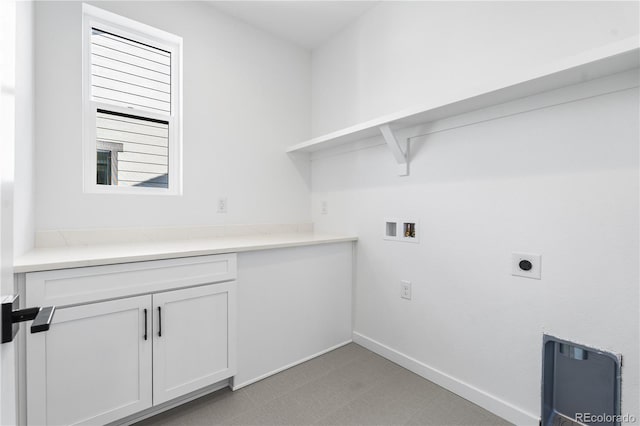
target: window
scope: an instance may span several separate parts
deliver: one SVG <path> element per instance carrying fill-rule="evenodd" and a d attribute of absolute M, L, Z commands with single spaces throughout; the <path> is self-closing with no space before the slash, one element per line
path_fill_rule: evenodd
<path fill-rule="evenodd" d="M 181 194 L 181 38 L 165 32 L 97 8 L 83 4 L 84 54 L 83 58 L 84 182 L 85 192 Z"/>
<path fill-rule="evenodd" d="M 111 152 L 103 150 L 97 150 L 97 184 L 104 185 L 111 185 L 112 172 L 111 169 Z"/>

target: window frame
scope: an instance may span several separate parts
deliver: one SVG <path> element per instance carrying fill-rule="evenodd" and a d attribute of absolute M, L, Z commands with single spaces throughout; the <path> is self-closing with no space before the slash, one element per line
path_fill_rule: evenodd
<path fill-rule="evenodd" d="M 182 38 L 167 32 L 99 8 L 83 3 L 82 36 L 82 65 L 83 157 L 83 189 L 85 193 L 122 194 L 182 195 Z M 171 111 L 169 115 L 142 110 L 133 109 L 98 101 L 92 99 L 91 54 L 91 33 L 93 27 L 170 52 L 171 56 L 171 98 Z M 97 158 L 96 117 L 98 109 L 161 120 L 169 122 L 168 153 L 168 188 L 133 186 L 103 185 L 97 184 Z"/>

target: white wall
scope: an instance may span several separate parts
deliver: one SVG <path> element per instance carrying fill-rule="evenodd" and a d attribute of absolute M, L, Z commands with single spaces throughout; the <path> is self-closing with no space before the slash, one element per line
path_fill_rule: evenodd
<path fill-rule="evenodd" d="M 271 223 L 304 222 L 309 220 L 308 170 L 304 164 L 293 163 L 284 152 L 284 147 L 309 136 L 310 108 L 310 56 L 308 52 L 226 16 L 204 2 L 94 2 L 97 6 L 184 37 L 184 193 L 183 197 L 107 195 L 86 194 L 82 193 L 81 111 L 81 2 L 53 2 L 36 3 L 36 161 L 36 229 L 214 225 L 230 223 Z M 228 214 L 216 214 L 216 203 L 219 196 L 228 197 Z"/>
<path fill-rule="evenodd" d="M 542 332 L 623 354 L 626 362 L 623 377 L 624 412 L 638 413 L 638 336 L 639 188 L 638 159 L 638 89 L 633 89 L 430 135 L 425 142 L 414 143 L 410 177 L 397 177 L 393 158 L 384 145 L 314 160 L 312 169 L 314 221 L 317 231 L 347 230 L 358 235 L 355 331 L 536 417 L 539 411 Z M 384 219 L 389 217 L 419 219 L 421 244 L 383 241 Z M 542 281 L 510 276 L 511 252 L 538 253 L 542 255 Z M 487 407 L 522 425 L 522 417 L 497 402 Z M 400 279 L 413 282 L 413 298 L 410 302 L 400 299 Z M 329 215 L 320 215 L 320 202 L 327 199 Z"/>
<path fill-rule="evenodd" d="M 490 1 L 468 2 L 417 1 L 413 2 L 382 2 L 313 53 L 312 62 L 312 134 L 316 136 L 389 113 L 424 104 L 431 98 L 438 98 L 445 92 L 452 95 L 468 93 L 473 88 L 481 88 L 545 62 L 549 62 L 637 34 L 639 9 L 637 2 L 494 2 Z"/>
<path fill-rule="evenodd" d="M 17 30 L 20 34 L 16 39 L 16 116 L 15 135 L 16 139 L 15 154 L 14 211 L 14 256 L 19 256 L 33 247 L 34 243 L 35 221 L 35 178 L 34 161 L 35 157 L 34 124 L 35 105 L 34 100 L 34 4 L 29 1 L 18 1 L 16 5 Z"/>
<path fill-rule="evenodd" d="M 354 312 L 357 339 L 518 424 L 536 424 L 540 413 L 541 345 L 543 332 L 624 354 L 623 411 L 639 416 L 639 216 L 638 129 L 640 125 L 637 88 L 637 72 L 545 95 L 557 105 L 429 135 L 412 143 L 411 176 L 398 178 L 393 158 L 380 138 L 346 149 L 320 153 L 312 158 L 312 216 L 319 231 L 348 230 L 359 235 Z M 382 3 L 313 54 L 313 122 L 315 135 L 378 115 L 403 109 L 432 94 L 458 90 L 539 62 L 586 50 L 638 32 L 638 4 L 538 3 L 495 4 Z M 384 218 L 419 218 L 421 225 L 421 244 L 383 241 Z M 510 276 L 511 252 L 542 253 L 542 281 Z M 400 299 L 400 279 L 413 281 L 413 300 Z M 601 95 L 564 104 L 569 95 L 581 91 Z M 534 108 L 541 99 L 537 97 L 516 103 Z M 505 116 L 516 110 L 514 105 L 501 107 Z M 328 200 L 328 215 L 321 215 L 320 205 Z M 473 120 L 474 112 L 462 118 Z"/>

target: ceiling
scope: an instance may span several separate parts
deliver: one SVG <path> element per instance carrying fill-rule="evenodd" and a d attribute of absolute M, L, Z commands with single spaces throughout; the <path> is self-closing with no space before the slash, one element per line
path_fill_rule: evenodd
<path fill-rule="evenodd" d="M 254 26 L 307 49 L 314 49 L 351 23 L 375 5 L 379 1 L 221 1 L 209 0 L 211 4 L 221 11 Z"/>

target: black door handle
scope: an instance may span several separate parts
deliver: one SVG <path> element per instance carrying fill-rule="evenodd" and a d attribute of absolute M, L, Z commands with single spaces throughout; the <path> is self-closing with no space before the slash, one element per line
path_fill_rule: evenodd
<path fill-rule="evenodd" d="M 45 331 L 49 330 L 56 307 L 54 306 L 47 307 L 40 307 L 31 326 L 31 333 L 36 333 Z"/>
<path fill-rule="evenodd" d="M 158 319 L 159 317 L 158 326 L 159 324 L 158 331 L 158 337 L 161 337 L 162 335 L 162 321 L 161 312 L 161 308 L 162 307 L 158 306 Z"/>
<path fill-rule="evenodd" d="M 38 307 L 19 309 L 19 295 L 2 297 L 1 302 L 2 328 L 1 333 L 2 343 L 11 342 L 18 332 L 19 323 L 25 321 L 34 320 L 31 327 L 31 333 L 36 333 L 49 330 L 55 311 L 55 306 L 43 307 Z"/>
<path fill-rule="evenodd" d="M 147 310 L 145 307 L 144 312 L 144 340 L 146 341 L 148 337 L 147 334 Z"/>

